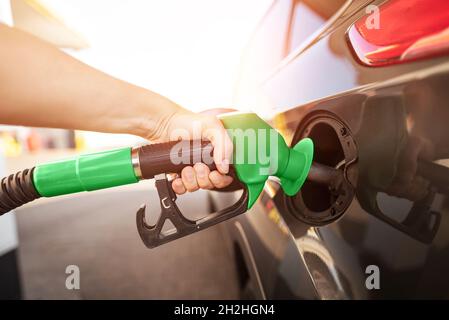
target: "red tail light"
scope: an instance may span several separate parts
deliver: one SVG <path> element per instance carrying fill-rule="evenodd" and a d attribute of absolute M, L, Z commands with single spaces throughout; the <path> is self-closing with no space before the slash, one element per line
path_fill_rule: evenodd
<path fill-rule="evenodd" d="M 406 62 L 427 57 L 449 53 L 449 0 L 390 0 L 379 6 L 378 16 L 379 28 L 373 28 L 374 13 L 367 14 L 359 20 L 349 29 L 348 34 L 349 41 L 355 54 L 362 63 L 373 67 Z"/>

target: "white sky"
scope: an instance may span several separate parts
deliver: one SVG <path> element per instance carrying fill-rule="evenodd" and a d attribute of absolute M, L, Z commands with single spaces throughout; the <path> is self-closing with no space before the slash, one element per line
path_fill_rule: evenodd
<path fill-rule="evenodd" d="M 68 25 L 83 35 L 89 42 L 92 47 L 72 54 L 85 62 L 117 77 L 161 93 L 192 110 L 231 105 L 233 84 L 238 74 L 238 66 L 241 52 L 260 18 L 272 0 L 155 0 L 44 0 L 43 2 L 56 12 Z"/>
<path fill-rule="evenodd" d="M 232 96 L 234 83 L 238 76 L 239 61 L 243 50 L 258 22 L 273 0 L 88 0 L 41 0 L 69 26 L 89 41 L 90 48 L 69 53 L 86 63 L 119 78 L 163 94 L 186 108 L 195 111 L 216 107 L 232 107 Z M 136 140 L 126 137 L 90 133 L 85 135 L 89 149 L 104 146 L 129 144 Z"/>

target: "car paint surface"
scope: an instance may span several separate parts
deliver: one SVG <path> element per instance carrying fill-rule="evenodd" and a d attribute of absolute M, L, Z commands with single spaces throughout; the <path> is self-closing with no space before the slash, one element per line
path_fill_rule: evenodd
<path fill-rule="evenodd" d="M 356 61 L 346 40 L 346 31 L 360 17 L 366 13 L 364 9 L 369 4 L 379 4 L 383 1 L 361 1 L 346 1 L 339 11 L 301 45 L 277 62 L 270 72 L 253 76 L 243 75 L 236 92 L 236 104 L 250 104 L 282 133 L 289 143 L 294 143 L 298 137 L 294 134 L 311 114 L 328 112 L 339 118 L 350 131 L 358 148 L 357 163 L 353 170 L 357 172 L 354 184 L 356 194 L 345 213 L 336 221 L 324 226 L 312 226 L 297 219 L 286 205 L 286 198 L 275 181 L 269 181 L 260 199 L 248 213 L 226 223 L 232 239 L 243 252 L 245 261 L 252 265 L 249 277 L 256 298 L 356 299 L 377 298 L 449 298 L 449 276 L 445 271 L 449 265 L 449 198 L 438 193 L 417 211 L 420 217 L 437 217 L 439 223 L 434 233 L 429 236 L 406 226 L 404 220 L 409 214 L 414 202 L 389 195 L 382 191 L 392 180 L 397 170 L 412 123 L 420 129 L 416 136 L 433 141 L 438 153 L 446 154 L 449 132 L 446 124 L 449 117 L 449 92 L 446 88 L 449 81 L 449 60 L 448 56 L 381 68 L 369 68 Z M 380 288 L 369 289 L 366 283 L 373 265 L 380 273 Z M 285 9 L 277 17 L 285 35 L 289 9 Z M 217 205 L 223 206 L 232 201 L 233 196 L 214 198 Z M 291 1 L 275 1 L 270 10 L 275 10 L 279 2 L 291 9 Z"/>

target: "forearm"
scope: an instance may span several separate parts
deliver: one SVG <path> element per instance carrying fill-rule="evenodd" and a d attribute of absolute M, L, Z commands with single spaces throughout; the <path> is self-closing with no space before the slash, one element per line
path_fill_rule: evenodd
<path fill-rule="evenodd" d="M 20 31 L 0 25 L 0 123 L 31 126 L 66 128 L 121 133 L 129 133 L 151 138 L 156 129 L 178 108 L 174 103 L 154 93 L 109 76 L 80 62 L 48 44 Z"/>

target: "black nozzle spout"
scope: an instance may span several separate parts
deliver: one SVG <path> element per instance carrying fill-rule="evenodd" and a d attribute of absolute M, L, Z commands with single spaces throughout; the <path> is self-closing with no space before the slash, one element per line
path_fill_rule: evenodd
<path fill-rule="evenodd" d="M 309 171 L 308 175 L 307 180 L 319 184 L 326 185 L 337 190 L 344 180 L 342 171 L 332 167 L 315 162 L 313 162 Z"/>

